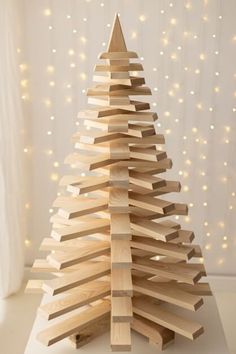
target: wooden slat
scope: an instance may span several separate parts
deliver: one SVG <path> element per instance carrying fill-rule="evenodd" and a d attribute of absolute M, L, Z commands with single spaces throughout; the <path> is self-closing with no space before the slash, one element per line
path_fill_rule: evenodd
<path fill-rule="evenodd" d="M 201 335 L 204 331 L 202 326 L 196 322 L 186 319 L 166 310 L 162 309 L 160 305 L 156 305 L 150 302 L 145 299 L 139 298 L 134 298 L 133 301 L 133 311 L 137 314 L 146 318 L 152 321 L 168 328 L 173 331 L 192 340 L 196 338 Z"/>
<path fill-rule="evenodd" d="M 143 66 L 139 63 L 131 63 L 128 65 L 124 66 L 106 65 L 96 65 L 94 71 L 97 72 L 101 72 L 99 71 L 106 72 L 119 72 L 136 71 L 143 71 Z"/>
<path fill-rule="evenodd" d="M 127 296 L 132 296 L 133 294 L 133 289 L 132 282 L 131 273 L 130 269 L 117 269 L 115 268 L 111 270 L 111 290 L 112 296 L 118 297 Z"/>
<path fill-rule="evenodd" d="M 133 262 L 132 266 L 134 270 L 135 269 L 146 272 L 151 274 L 158 275 L 171 279 L 185 282 L 189 284 L 194 284 L 200 279 L 202 275 L 202 271 L 196 269 L 189 264 L 181 264 L 164 263 L 156 261 L 145 259 L 140 258 L 135 256 L 133 258 Z"/>
<path fill-rule="evenodd" d="M 101 255 L 108 254 L 110 250 L 110 243 L 105 241 L 97 241 L 96 243 L 92 242 L 72 252 L 59 252 L 51 253 L 51 254 L 47 256 L 47 261 L 48 259 L 49 263 L 56 267 L 58 270 L 66 268 L 93 258 L 95 258 Z"/>
<path fill-rule="evenodd" d="M 166 227 L 157 223 L 153 221 L 147 220 L 144 219 L 139 221 L 136 217 L 135 219 L 131 221 L 131 227 L 134 232 L 133 233 L 134 235 L 138 235 L 145 236 L 160 240 L 166 242 L 171 240 L 178 236 L 178 231 L 174 229 Z M 137 231 L 138 233 L 135 232 Z"/>
<path fill-rule="evenodd" d="M 76 291 L 71 294 L 59 299 L 49 303 L 39 306 L 39 313 L 43 316 L 48 320 L 52 319 L 67 313 L 92 302 L 107 296 L 110 294 L 110 283 L 106 281 L 92 281 L 80 286 Z"/>
<path fill-rule="evenodd" d="M 202 307 L 203 302 L 202 298 L 196 295 L 191 294 L 179 289 L 175 284 L 169 283 L 163 283 L 153 282 L 149 280 L 137 278 L 133 278 L 133 284 L 134 290 L 144 295 L 147 295 L 152 297 L 181 307 L 189 310 L 196 311 L 201 305 Z"/>
<path fill-rule="evenodd" d="M 149 251 L 157 254 L 164 255 L 177 258 L 178 259 L 184 260 L 188 260 L 192 258 L 193 257 L 195 252 L 193 247 L 189 246 L 168 243 L 160 241 L 145 237 L 134 236 L 132 237 L 131 246 L 133 247 Z"/>
<path fill-rule="evenodd" d="M 151 176 L 147 174 L 139 173 L 131 170 L 130 172 L 129 170 L 129 181 L 134 184 L 151 190 L 162 187 L 162 186 L 166 185 L 166 181 L 163 179 L 156 177 Z"/>
<path fill-rule="evenodd" d="M 125 159 L 129 159 L 130 157 L 130 153 L 129 148 L 127 144 L 114 142 L 110 144 L 110 158 L 113 159 L 118 160 Z"/>
<path fill-rule="evenodd" d="M 110 185 L 112 186 L 121 187 L 125 188 L 124 187 L 128 188 L 129 175 L 128 171 L 128 167 L 124 167 L 113 165 L 112 165 L 109 170 L 110 178 Z"/>
<path fill-rule="evenodd" d="M 52 238 L 44 238 L 40 246 L 40 250 L 43 251 L 53 251 L 51 250 L 58 251 L 69 252 L 73 252 L 77 250 L 80 250 L 81 248 L 90 247 L 90 245 L 94 245 L 95 246 L 98 242 L 97 240 L 93 240 L 89 239 L 90 240 L 79 239 L 75 239 L 62 242 L 57 241 Z"/>
<path fill-rule="evenodd" d="M 112 297 L 111 300 L 111 314 L 113 322 L 130 322 L 133 320 L 132 303 L 131 298 L 129 297 L 124 297 L 126 296 L 122 297 Z"/>
<path fill-rule="evenodd" d="M 164 159 L 168 157 L 167 156 L 166 152 L 152 149 L 144 149 L 136 147 L 132 147 L 131 145 L 130 150 L 130 155 L 132 158 L 136 158 L 151 161 L 159 161 Z"/>
<path fill-rule="evenodd" d="M 131 350 L 131 337 L 130 324 L 125 322 L 122 323 L 116 322 L 111 321 L 111 347 L 112 351 L 120 351 L 122 352 Z"/>
<path fill-rule="evenodd" d="M 72 183 L 67 186 L 67 189 L 68 191 L 73 193 L 74 194 L 82 194 L 86 193 L 109 186 L 109 181 L 107 177 L 103 177 L 88 178 L 87 180 L 80 183 Z"/>
<path fill-rule="evenodd" d="M 37 279 L 30 279 L 32 280 L 28 280 L 26 287 L 24 292 L 27 294 L 42 294 L 43 292 L 42 285 L 43 287 L 43 280 Z"/>
<path fill-rule="evenodd" d="M 129 205 L 128 196 L 128 192 L 126 188 L 113 187 L 110 189 L 109 198 L 109 204 L 108 206 L 110 213 L 125 213 L 129 212 Z"/>
<path fill-rule="evenodd" d="M 92 264 L 86 264 L 85 262 L 79 266 L 77 270 L 72 273 L 64 275 L 62 277 L 50 280 L 45 280 L 43 285 L 43 289 L 49 294 L 54 295 L 61 293 L 67 290 L 101 277 L 110 273 L 110 262 L 103 262 Z"/>
<path fill-rule="evenodd" d="M 112 240 L 111 243 L 111 263 L 112 269 L 117 268 L 131 268 L 132 262 L 130 245 L 130 241 L 126 240 Z"/>
<path fill-rule="evenodd" d="M 132 205 L 145 209 L 157 212 L 157 213 L 164 214 L 174 210 L 174 204 L 171 202 L 166 201 L 159 199 L 141 195 L 137 193 L 130 192 L 129 195 L 129 201 Z"/>
<path fill-rule="evenodd" d="M 107 209 L 108 205 L 108 200 L 106 199 L 94 199 L 92 200 L 84 201 L 76 205 L 72 205 L 64 208 L 59 209 L 58 214 L 63 217 L 70 219 L 71 218 L 89 214 L 93 213 Z"/>
<path fill-rule="evenodd" d="M 169 344 L 174 341 L 175 333 L 175 332 L 168 329 L 160 325 L 140 316 L 136 314 L 135 313 L 133 320 L 131 324 L 131 328 L 135 331 L 148 338 L 150 342 L 155 343 L 155 345 L 157 345 L 159 350 L 163 350 Z"/>
<path fill-rule="evenodd" d="M 121 52 L 115 51 L 113 52 L 104 52 L 99 55 L 99 58 L 102 59 L 115 59 L 138 58 L 138 57 L 137 53 L 129 51 Z"/>
<path fill-rule="evenodd" d="M 110 311 L 110 304 L 107 300 L 97 305 L 87 309 L 80 313 L 68 319 L 66 319 L 59 323 L 47 328 L 38 334 L 37 338 L 43 345 L 49 346 L 69 336 L 78 332 L 90 324 L 91 324 L 107 315 Z"/>
<path fill-rule="evenodd" d="M 112 164 L 114 161 L 111 159 L 109 154 L 100 154 L 96 156 L 85 156 L 81 154 L 77 153 L 73 153 L 69 155 L 68 155 L 65 160 L 65 164 L 67 164 L 74 165 L 78 167 L 82 165 L 82 166 L 88 170 L 92 170 L 105 166 Z"/>
<path fill-rule="evenodd" d="M 52 230 L 51 236 L 55 239 L 59 241 L 63 241 L 92 234 L 100 232 L 105 231 L 110 228 L 109 227 L 110 223 L 109 220 L 103 219 L 91 219 L 91 223 L 87 222 L 83 224 L 69 226 L 58 229 Z"/>
<path fill-rule="evenodd" d="M 125 213 L 121 214 L 111 214 L 111 229 L 110 234 L 111 236 L 111 240 L 130 240 L 131 238 L 131 231 L 129 214 L 123 214 Z"/>

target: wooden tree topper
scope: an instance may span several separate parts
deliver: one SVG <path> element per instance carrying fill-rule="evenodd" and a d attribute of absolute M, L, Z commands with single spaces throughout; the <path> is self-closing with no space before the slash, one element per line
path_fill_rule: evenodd
<path fill-rule="evenodd" d="M 155 123 L 158 114 L 149 111 L 149 103 L 129 98 L 132 96 L 151 95 L 151 91 L 145 84 L 145 79 L 131 73 L 143 71 L 142 65 L 129 60 L 138 58 L 136 53 L 127 50 L 118 15 L 116 15 L 107 51 L 99 56 L 105 63 L 96 66 L 94 79 L 98 84 L 88 90 L 88 103 L 96 106 L 78 114 L 85 127 L 73 136 L 76 152 L 66 157 L 65 163 L 75 166 L 80 171 L 62 178 L 59 184 L 65 188 L 65 193 L 56 199 L 53 206 L 58 209 L 56 214 L 51 217 L 52 227 L 51 237 L 45 238 L 42 243 L 41 250 L 50 252 L 45 259 L 35 260 L 32 271 L 52 273 L 50 279 L 44 281 L 31 280 L 28 284 L 27 291 L 43 291 L 54 297 L 49 303 L 40 306 L 39 313 L 52 323 L 38 335 L 38 340 L 47 346 L 69 337 L 74 347 L 79 347 L 101 334 L 110 329 L 111 347 L 113 351 L 126 351 L 131 349 L 131 329 L 142 334 L 161 349 L 173 341 L 176 333 L 193 340 L 203 333 L 202 325 L 175 313 L 175 306 L 195 312 L 203 303 L 201 295 L 210 295 L 210 289 L 207 283 L 198 283 L 205 273 L 200 247 L 192 243 L 194 236 L 192 231 L 182 229 L 180 225 L 173 220 L 173 215 L 187 215 L 188 210 L 187 205 L 174 202 L 168 198 L 168 193 L 180 191 L 180 182 L 166 180 L 163 176 L 164 172 L 172 167 L 172 163 L 167 154 L 160 146 L 165 143 L 164 136 L 156 131 Z M 85 176 L 81 178 L 81 171 L 93 171 Z"/>

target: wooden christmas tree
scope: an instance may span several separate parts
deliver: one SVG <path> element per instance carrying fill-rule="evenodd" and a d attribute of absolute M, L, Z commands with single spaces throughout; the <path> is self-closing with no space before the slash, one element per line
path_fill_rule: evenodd
<path fill-rule="evenodd" d="M 51 218 L 52 226 L 51 237 L 43 240 L 40 250 L 51 251 L 45 260 L 36 260 L 32 270 L 52 273 L 54 278 L 43 281 L 29 280 L 28 290 L 41 290 L 54 297 L 50 302 L 40 306 L 39 312 L 54 323 L 37 335 L 39 341 L 48 346 L 69 336 L 76 348 L 86 343 L 94 337 L 110 329 L 112 351 L 122 351 L 131 350 L 131 329 L 144 335 L 161 349 L 174 340 L 175 332 L 190 339 L 194 339 L 204 332 L 202 325 L 175 313 L 175 307 L 196 311 L 203 303 L 202 296 L 211 294 L 208 283 L 197 283 L 205 273 L 204 265 L 199 261 L 202 256 L 200 247 L 192 243 L 194 236 L 193 232 L 181 229 L 181 225 L 170 218 L 174 215 L 187 215 L 188 210 L 187 205 L 168 201 L 168 193 L 180 191 L 180 182 L 165 180 L 161 175 L 173 166 L 165 151 L 159 146 L 165 144 L 164 136 L 155 132 L 156 113 L 148 111 L 150 107 L 148 103 L 130 99 L 130 96 L 151 95 L 143 77 L 131 76 L 129 72 L 143 71 L 142 65 L 130 60 L 138 58 L 137 54 L 127 50 L 118 16 L 116 15 L 107 51 L 99 56 L 105 63 L 96 66 L 94 80 L 98 84 L 88 91 L 88 103 L 96 107 L 79 113 L 79 118 L 85 125 L 74 137 L 76 152 L 68 156 L 64 162 L 87 171 L 94 171 L 86 176 L 76 175 L 68 175 L 61 178 L 60 185 L 65 187 L 65 195 L 58 197 L 52 206 L 59 209 Z"/>

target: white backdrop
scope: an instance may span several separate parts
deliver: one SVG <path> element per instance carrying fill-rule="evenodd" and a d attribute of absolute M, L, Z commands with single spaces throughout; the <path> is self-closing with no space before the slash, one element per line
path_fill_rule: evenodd
<path fill-rule="evenodd" d="M 62 0 L 24 0 L 22 10 L 24 25 L 24 46 L 18 49 L 22 82 L 22 98 L 28 117 L 27 127 L 29 139 L 24 151 L 32 168 L 31 198 L 25 202 L 29 223 L 28 233 L 26 236 L 27 264 L 31 263 L 36 254 L 41 239 L 50 233 L 49 217 L 52 212 L 51 205 L 56 196 L 58 179 L 65 170 L 63 163 L 64 158 L 73 148 L 70 138 L 77 128 L 77 112 L 86 106 L 85 89 L 91 85 L 92 71 L 97 59 L 98 52 L 105 50 L 115 11 L 120 13 L 128 48 L 137 52 L 143 61 L 147 85 L 152 89 L 153 95 L 150 100 L 153 110 L 158 112 L 159 117 L 158 126 L 160 132 L 166 134 L 168 156 L 173 159 L 174 167 L 167 176 L 182 181 L 182 193 L 172 196 L 176 199 L 190 204 L 190 216 L 181 218 L 185 228 L 195 230 L 197 240 L 203 247 L 209 273 L 235 274 L 236 228 L 236 163 L 235 159 L 236 77 L 235 61 L 236 57 L 236 30 L 235 22 L 236 2 L 232 0 L 177 0 L 172 1 L 160 0 Z"/>

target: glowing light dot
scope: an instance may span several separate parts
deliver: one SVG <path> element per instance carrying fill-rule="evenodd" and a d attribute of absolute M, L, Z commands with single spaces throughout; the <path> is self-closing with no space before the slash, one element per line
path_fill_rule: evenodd
<path fill-rule="evenodd" d="M 234 193 L 233 191 L 231 194 L 232 197 L 235 197 L 236 195 L 235 191 Z"/>
<path fill-rule="evenodd" d="M 30 240 L 26 239 L 25 240 L 24 242 L 26 246 L 29 246 L 30 244 Z"/>
<path fill-rule="evenodd" d="M 204 262 L 204 261 L 203 257 L 200 257 L 199 260 L 202 265 Z"/>
<path fill-rule="evenodd" d="M 207 244 L 205 247 L 206 250 L 210 250 L 211 248 L 211 244 Z"/>
<path fill-rule="evenodd" d="M 145 22 L 146 20 L 146 16 L 145 15 L 141 15 L 140 14 L 139 19 L 141 22 Z"/>
<path fill-rule="evenodd" d="M 52 135 L 52 132 L 51 131 L 47 131 L 47 135 Z"/>
<path fill-rule="evenodd" d="M 82 80 L 86 80 L 87 76 L 85 73 L 82 73 L 81 72 L 80 77 Z"/>
<path fill-rule="evenodd" d="M 206 207 L 207 206 L 207 202 L 204 202 L 203 205 L 204 206 Z"/>
<path fill-rule="evenodd" d="M 220 90 L 220 89 L 218 86 L 214 88 L 214 90 L 217 94 Z"/>
<path fill-rule="evenodd" d="M 177 22 L 176 18 L 172 18 L 170 21 L 171 26 L 172 25 L 176 25 L 177 23 Z"/>
<path fill-rule="evenodd" d="M 28 203 L 25 204 L 25 209 L 30 209 L 30 204 Z"/>
<path fill-rule="evenodd" d="M 56 49 L 52 49 L 52 53 L 56 53 Z"/>
<path fill-rule="evenodd" d="M 178 175 L 183 175 L 183 171 L 180 170 L 178 173 L 180 174 Z"/>
<path fill-rule="evenodd" d="M 49 25 L 48 28 L 50 30 L 54 29 L 53 28 L 52 25 Z"/>
<path fill-rule="evenodd" d="M 155 86 L 154 91 L 158 91 L 158 88 L 156 87 Z"/>
<path fill-rule="evenodd" d="M 199 130 L 195 127 L 193 127 L 192 130 L 193 133 L 195 133 Z"/>
<path fill-rule="evenodd" d="M 201 53 L 199 57 L 200 59 L 200 60 L 204 61 L 206 57 L 205 58 L 205 54 Z"/>
<path fill-rule="evenodd" d="M 178 99 L 179 104 L 180 103 L 183 103 L 184 102 L 183 98 L 182 98 Z"/>
<path fill-rule="evenodd" d="M 187 136 L 183 136 L 183 140 L 187 140 Z"/>
<path fill-rule="evenodd" d="M 189 160 L 187 160 L 184 162 L 188 165 L 191 165 L 192 164 L 191 160 L 187 159 Z"/>
<path fill-rule="evenodd" d="M 50 116 L 50 120 L 54 120 L 56 118 L 54 116 Z"/>
<path fill-rule="evenodd" d="M 202 188 L 202 190 L 207 191 L 208 188 L 207 185 L 203 185 Z"/>
<path fill-rule="evenodd" d="M 53 213 L 53 209 L 51 207 L 49 210 L 49 213 Z"/>
<path fill-rule="evenodd" d="M 190 203 L 189 206 L 192 207 L 195 205 L 192 203 Z"/>
<path fill-rule="evenodd" d="M 23 151 L 26 153 L 28 153 L 29 149 L 28 151 L 28 148 L 24 148 Z"/>
<path fill-rule="evenodd" d="M 222 246 L 223 249 L 227 249 L 228 248 L 228 244 L 227 243 L 223 243 Z"/>
<path fill-rule="evenodd" d="M 215 75 L 218 76 L 221 74 L 219 72 L 215 72 Z"/>
<path fill-rule="evenodd" d="M 72 32 L 75 34 L 77 33 L 77 30 L 75 29 L 74 28 Z"/>
<path fill-rule="evenodd" d="M 82 43 L 86 43 L 87 41 L 86 37 L 82 36 L 81 35 L 80 39 Z"/>
<path fill-rule="evenodd" d="M 53 173 L 50 175 L 50 179 L 53 181 L 58 181 L 59 178 L 58 174 L 54 173 Z"/>
<path fill-rule="evenodd" d="M 71 19 L 71 15 L 69 13 L 66 17 L 67 19 Z"/>
<path fill-rule="evenodd" d="M 189 188 L 186 184 L 184 187 L 183 185 L 183 190 L 184 192 L 188 192 L 189 190 Z"/>
<path fill-rule="evenodd" d="M 75 53 L 73 49 L 69 49 L 68 51 L 68 55 L 73 56 Z"/>
<path fill-rule="evenodd" d="M 156 66 L 155 68 L 154 66 L 153 71 L 155 71 L 156 73 L 157 69 Z"/>
<path fill-rule="evenodd" d="M 210 125 L 210 129 L 213 130 L 214 130 L 215 126 L 214 125 Z"/>
<path fill-rule="evenodd" d="M 50 87 L 54 87 L 55 86 L 55 82 L 54 81 L 50 81 L 49 84 Z"/>
<path fill-rule="evenodd" d="M 55 67 L 51 65 L 47 66 L 47 72 L 50 73 L 54 73 L 55 69 Z"/>
<path fill-rule="evenodd" d="M 53 164 L 54 167 L 59 167 L 59 162 L 55 161 Z"/>
<path fill-rule="evenodd" d="M 194 91 L 190 91 L 190 94 L 193 95 L 196 93 Z"/>
<path fill-rule="evenodd" d="M 83 18 L 83 21 L 86 22 L 87 22 L 87 18 Z"/>
<path fill-rule="evenodd" d="M 137 34 L 134 30 L 131 34 L 131 38 L 133 39 L 137 38 Z"/>
<path fill-rule="evenodd" d="M 164 116 L 169 117 L 170 116 L 170 112 L 166 111 L 164 112 Z"/>
<path fill-rule="evenodd" d="M 231 130 L 231 127 L 229 126 L 225 126 L 225 130 L 228 132 L 232 131 Z"/>
<path fill-rule="evenodd" d="M 210 235 L 210 232 L 207 232 L 206 235 L 208 237 L 210 237 L 211 233 Z"/>
<path fill-rule="evenodd" d="M 198 70 L 197 68 L 195 71 L 195 74 L 199 74 L 200 72 L 199 68 Z"/>
<path fill-rule="evenodd" d="M 44 11 L 44 15 L 48 17 L 49 15 L 50 17 L 52 13 L 50 8 L 46 8 Z"/>
<path fill-rule="evenodd" d="M 161 10 L 160 13 L 163 14 L 166 12 L 163 10 Z"/>
<path fill-rule="evenodd" d="M 224 258 L 223 260 L 222 258 L 218 260 L 218 264 L 221 265 L 224 263 Z"/>

